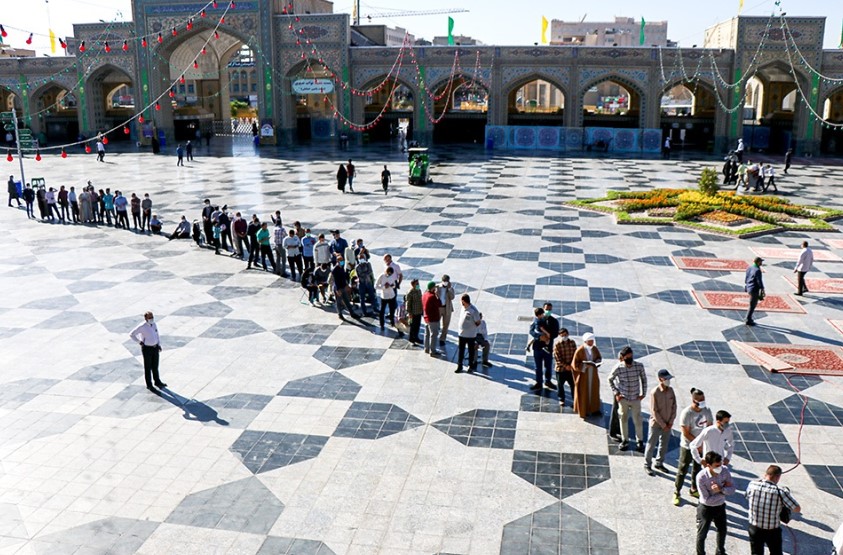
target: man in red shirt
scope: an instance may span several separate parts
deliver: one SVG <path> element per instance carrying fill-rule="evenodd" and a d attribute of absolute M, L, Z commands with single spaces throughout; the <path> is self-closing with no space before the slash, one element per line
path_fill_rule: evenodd
<path fill-rule="evenodd" d="M 439 352 L 436 348 L 436 342 L 439 335 L 440 323 L 441 316 L 440 311 L 440 302 L 436 290 L 436 282 L 430 281 L 427 285 L 427 290 L 422 297 L 422 301 L 424 320 L 426 325 L 424 343 L 425 353 L 429 354 L 433 357 L 439 356 Z"/>

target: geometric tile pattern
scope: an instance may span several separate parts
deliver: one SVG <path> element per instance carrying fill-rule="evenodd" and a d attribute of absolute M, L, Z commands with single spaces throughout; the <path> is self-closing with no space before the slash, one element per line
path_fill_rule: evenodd
<path fill-rule="evenodd" d="M 668 351 L 677 354 L 702 362 L 712 364 L 737 364 L 738 361 L 727 342 L 705 341 L 698 341 L 693 341 L 668 349 Z"/>
<path fill-rule="evenodd" d="M 224 484 L 220 486 L 190 494 L 174 509 L 165 522 L 174 524 L 254 534 L 267 534 L 283 511 L 284 505 L 255 477 L 249 477 L 244 479 Z"/>
<path fill-rule="evenodd" d="M 804 465 L 806 470 L 817 488 L 836 497 L 843 498 L 843 466 L 809 465 Z"/>
<path fill-rule="evenodd" d="M 277 336 L 289 343 L 311 345 L 322 345 L 339 326 L 334 325 L 305 324 L 274 331 Z"/>
<path fill-rule="evenodd" d="M 396 405 L 383 403 L 353 402 L 332 435 L 336 437 L 345 437 L 357 439 L 368 439 L 375 440 L 421 426 L 423 422 L 405 411 Z"/>
<path fill-rule="evenodd" d="M 818 400 L 794 394 L 770 406 L 769 409 L 778 424 L 802 424 L 810 426 L 831 426 L 838 427 L 843 426 L 843 408 L 828 404 Z"/>
<path fill-rule="evenodd" d="M 329 548 L 321 541 L 272 536 L 268 536 L 261 548 L 255 555 L 335 555 L 335 552 Z"/>
<path fill-rule="evenodd" d="M 563 502 L 556 502 L 544 508 L 506 524 L 504 528 L 500 553 L 508 555 L 524 554 L 593 555 L 619 555 L 618 538 L 615 532 Z"/>
<path fill-rule="evenodd" d="M 337 400 L 353 400 L 361 389 L 360 385 L 338 372 L 327 372 L 325 373 L 290 381 L 281 390 L 278 394 L 279 396 L 300 397 Z"/>
<path fill-rule="evenodd" d="M 93 555 L 127 554 L 134 553 L 139 550 L 148 538 L 159 526 L 158 522 L 118 517 L 110 517 L 39 537 L 37 541 L 32 544 L 35 553 L 39 555 L 49 555 L 63 553 L 83 553 Z"/>
<path fill-rule="evenodd" d="M 734 450 L 735 454 L 752 461 L 761 463 L 794 464 L 799 460 L 778 425 L 774 424 L 740 422 L 732 425 L 735 443 Z"/>
<path fill-rule="evenodd" d="M 512 472 L 523 479 L 558 499 L 563 499 L 581 492 L 588 488 L 603 482 L 611 478 L 611 472 L 609 466 L 609 457 L 602 455 L 590 455 L 516 450 L 513 455 Z"/>
<path fill-rule="evenodd" d="M 330 346 L 320 346 L 314 354 L 313 357 L 336 371 L 351 367 L 366 364 L 380 360 L 386 351 L 385 349 L 369 348 Z"/>
<path fill-rule="evenodd" d="M 435 422 L 432 426 L 458 441 L 470 447 L 478 447 L 508 449 L 512 449 L 514 445 L 518 411 L 501 411 L 477 409 Z"/>
<path fill-rule="evenodd" d="M 254 430 L 245 430 L 229 448 L 253 474 L 263 473 L 314 458 L 319 454 L 329 438 L 321 436 L 271 432 Z"/>

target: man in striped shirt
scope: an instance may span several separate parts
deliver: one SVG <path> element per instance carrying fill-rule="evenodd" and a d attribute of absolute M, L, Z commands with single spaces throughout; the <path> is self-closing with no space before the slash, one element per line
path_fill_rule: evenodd
<path fill-rule="evenodd" d="M 801 508 L 797 501 L 792 497 L 789 491 L 778 486 L 783 471 L 778 465 L 770 465 L 767 470 L 764 477 L 760 480 L 751 482 L 748 486 L 746 492 L 749 508 L 749 536 L 752 555 L 764 555 L 765 544 L 769 549 L 770 555 L 782 555 L 782 535 L 780 515 L 782 508 L 786 507 L 794 512 L 801 512 Z"/>

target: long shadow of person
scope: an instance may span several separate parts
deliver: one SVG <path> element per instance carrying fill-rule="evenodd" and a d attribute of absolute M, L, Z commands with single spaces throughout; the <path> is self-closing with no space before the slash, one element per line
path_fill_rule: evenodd
<path fill-rule="evenodd" d="M 213 422 L 222 426 L 228 426 L 229 422 L 219 417 L 217 411 L 210 406 L 195 399 L 188 399 L 177 394 L 167 389 L 162 389 L 159 396 L 184 411 L 183 418 L 190 420 L 201 422 Z"/>

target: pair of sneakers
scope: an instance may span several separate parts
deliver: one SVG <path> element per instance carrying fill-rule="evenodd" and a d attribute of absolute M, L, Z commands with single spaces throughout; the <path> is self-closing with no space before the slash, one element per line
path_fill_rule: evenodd
<path fill-rule="evenodd" d="M 675 491 L 673 498 L 673 505 L 678 507 L 681 503 L 681 498 L 679 493 Z M 692 490 L 689 492 L 691 496 L 697 499 L 699 499 L 699 492 L 695 490 Z"/>

